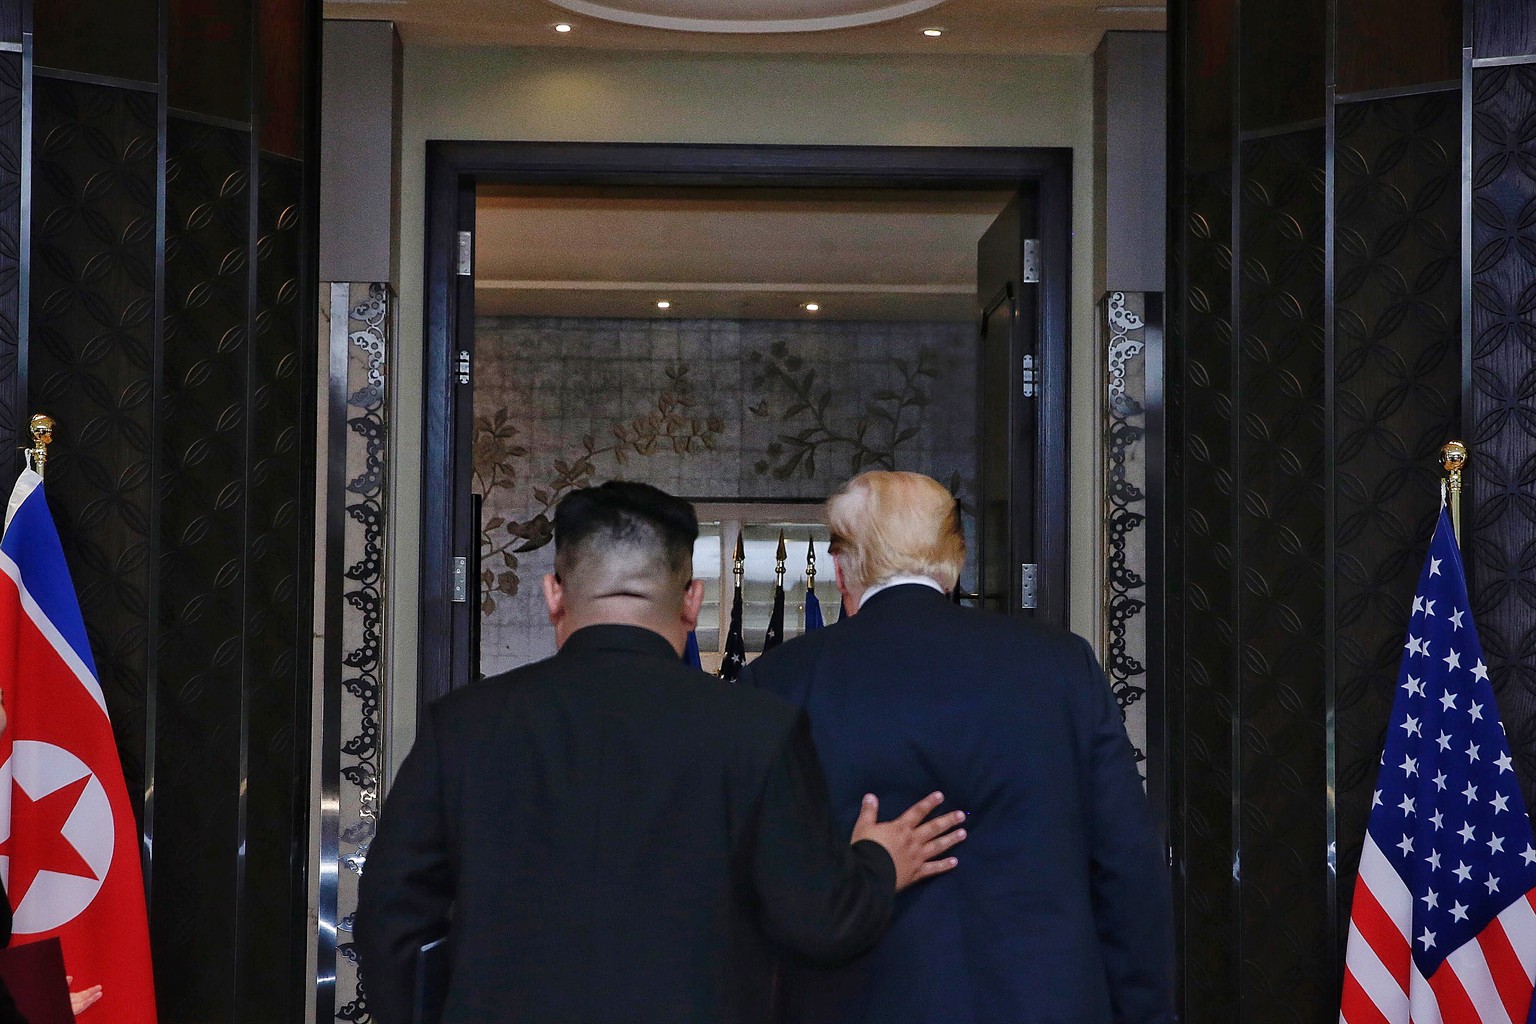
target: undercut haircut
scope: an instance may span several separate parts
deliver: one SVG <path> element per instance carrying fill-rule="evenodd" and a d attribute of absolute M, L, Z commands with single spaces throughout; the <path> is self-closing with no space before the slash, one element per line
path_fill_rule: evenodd
<path fill-rule="evenodd" d="M 618 597 L 658 601 L 681 600 L 693 577 L 693 549 L 699 531 L 696 513 L 690 504 L 646 483 L 612 481 L 572 492 L 559 503 L 554 517 L 555 575 L 573 600 L 586 601 Z"/>

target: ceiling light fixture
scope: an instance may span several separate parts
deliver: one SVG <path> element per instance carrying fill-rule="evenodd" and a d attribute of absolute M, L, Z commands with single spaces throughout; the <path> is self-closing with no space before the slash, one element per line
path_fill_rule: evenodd
<path fill-rule="evenodd" d="M 943 30 L 935 27 L 922 29 L 922 34 L 927 37 L 936 38 L 943 35 Z"/>
<path fill-rule="evenodd" d="M 816 302 L 808 302 L 801 305 L 803 309 L 809 312 L 816 312 L 820 310 L 820 304 Z"/>
<path fill-rule="evenodd" d="M 572 31 L 572 25 L 565 23 L 561 23 L 554 26 L 554 30 L 559 33 L 568 33 Z"/>
<path fill-rule="evenodd" d="M 664 310 L 671 308 L 671 302 L 666 300 L 661 300 L 656 302 L 656 308 Z"/>

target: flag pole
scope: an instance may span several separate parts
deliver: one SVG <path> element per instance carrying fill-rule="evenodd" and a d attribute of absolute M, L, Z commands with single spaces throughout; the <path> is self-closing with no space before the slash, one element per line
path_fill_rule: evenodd
<path fill-rule="evenodd" d="M 55 421 L 44 413 L 31 416 L 29 423 L 29 432 L 33 446 L 23 449 L 29 468 L 33 469 L 39 476 L 44 476 L 48 455 L 48 446 L 51 442 Z"/>
<path fill-rule="evenodd" d="M 1441 450 L 1442 464 L 1448 476 L 1442 481 L 1442 497 L 1450 510 L 1453 530 L 1459 548 L 1462 538 L 1460 502 L 1462 486 L 1462 473 L 1468 458 L 1468 449 L 1462 441 L 1452 440 L 1443 446 Z"/>

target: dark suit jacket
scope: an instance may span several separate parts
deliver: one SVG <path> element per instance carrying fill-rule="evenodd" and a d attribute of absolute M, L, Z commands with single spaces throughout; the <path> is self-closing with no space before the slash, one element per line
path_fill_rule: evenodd
<path fill-rule="evenodd" d="M 725 684 L 685 666 L 659 634 L 628 626 L 598 626 L 576 632 L 554 658 L 470 686 L 433 703 L 385 805 L 362 879 L 355 933 L 370 1008 L 380 1024 L 408 1024 L 416 948 L 447 931 L 453 963 L 444 1021 L 610 1024 L 758 1024 L 770 1020 L 774 961 L 778 944 L 820 961 L 843 961 L 869 948 L 888 924 L 893 906 L 894 866 L 882 847 L 866 842 L 853 847 L 832 829 L 823 779 L 804 714 L 770 695 Z"/>
<path fill-rule="evenodd" d="M 1164 860 L 1116 702 L 1085 641 L 1027 621 L 957 608 L 935 589 L 905 584 L 876 594 L 853 618 L 784 645 L 752 664 L 742 678 L 809 710 L 839 825 L 852 825 L 865 791 L 880 797 L 883 816 L 938 788 L 949 806 L 967 811 L 969 839 L 957 849 L 958 869 L 901 894 L 891 931 L 870 955 L 837 972 L 794 967 L 785 979 L 787 1019 L 818 1024 L 1148 1024 L 1173 1020 L 1171 906 Z"/>

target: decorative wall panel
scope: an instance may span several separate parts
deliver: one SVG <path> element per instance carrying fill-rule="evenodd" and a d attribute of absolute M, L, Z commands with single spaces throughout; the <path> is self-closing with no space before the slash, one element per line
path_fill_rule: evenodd
<path fill-rule="evenodd" d="M 1232 270 L 1230 177 L 1212 171 L 1184 179 L 1186 241 L 1182 247 L 1182 303 L 1177 307 L 1182 343 L 1168 346 L 1168 535 L 1170 579 L 1179 580 L 1179 599 L 1167 601 L 1170 737 L 1170 837 L 1179 866 L 1180 942 L 1185 1018 L 1193 1024 L 1228 1021 L 1236 999 L 1232 869 L 1235 654 L 1234 509 L 1231 288 Z"/>
<path fill-rule="evenodd" d="M 1459 431 L 1460 353 L 1458 311 L 1460 128 L 1459 94 L 1444 92 L 1351 103 L 1338 107 L 1335 208 L 1333 481 L 1336 556 L 1334 566 L 1335 603 L 1330 674 L 1335 681 L 1338 914 L 1347 919 L 1413 593 L 1438 510 L 1438 448 Z"/>
<path fill-rule="evenodd" d="M 1331 985 L 1326 951 L 1319 947 L 1328 901 L 1326 874 L 1327 822 L 1318 803 L 1327 785 L 1324 685 L 1324 508 L 1323 165 L 1323 131 L 1315 129 L 1243 142 L 1241 154 L 1239 365 L 1237 369 L 1238 502 L 1237 507 L 1239 654 L 1236 718 L 1239 815 L 1235 839 L 1242 884 L 1238 913 L 1242 1020 L 1249 1021 L 1305 1021 Z"/>
<path fill-rule="evenodd" d="M 474 465 L 476 491 L 485 495 L 482 548 L 482 671 L 493 674 L 554 653 L 553 638 L 537 587 L 523 587 L 551 566 L 551 511 L 568 490 L 614 477 L 641 479 L 694 499 L 821 499 L 862 469 L 901 469 L 928 473 L 966 497 L 975 474 L 974 327 L 970 324 L 749 321 L 525 319 L 488 317 L 477 321 Z"/>
<path fill-rule="evenodd" d="M 248 85 L 257 68 L 249 43 L 250 6 L 241 0 L 203 0 L 179 7 L 178 39 L 230 25 L 243 41 L 216 70 L 223 81 L 201 92 L 185 64 L 165 80 L 159 5 L 83 2 L 31 4 L 37 60 L 30 112 L 16 104 L 18 57 L 0 53 L 0 445 L 13 451 L 0 470 L 0 487 L 14 480 L 18 421 L 39 410 L 56 419 L 47 486 L 80 601 L 142 833 L 161 1022 L 296 1020 L 303 1017 L 308 793 L 308 641 L 312 567 L 313 349 L 298 313 L 312 309 L 312 186 L 301 162 L 257 158 Z M 230 114 L 216 125 L 162 114 L 172 84 L 183 105 Z M 314 55 L 302 54 L 293 67 L 300 98 L 314 90 Z M 297 0 L 299 40 L 317 26 L 318 3 Z M 30 224 L 15 199 L 21 180 L 31 185 Z M 25 228 L 31 231 L 30 252 L 14 252 Z M 30 123 L 31 167 L 20 161 Z"/>
<path fill-rule="evenodd" d="M 158 877 L 180 879 L 181 886 L 157 890 L 150 909 L 159 969 L 190 972 L 179 984 L 163 986 L 162 1012 L 172 1019 L 187 1019 L 233 992 L 235 963 L 226 921 L 236 913 L 239 882 L 237 857 L 208 855 L 209 849 L 238 850 L 244 838 L 241 795 L 247 767 L 244 698 L 252 684 L 244 658 L 245 545 L 247 429 L 250 141 L 248 133 L 172 118 L 168 132 L 163 406 L 160 415 L 162 538 L 160 561 L 160 683 L 157 699 L 155 866 Z"/>
<path fill-rule="evenodd" d="M 381 284 L 353 284 L 348 323 L 348 367 L 345 558 L 347 567 L 343 627 L 344 667 L 342 677 L 340 824 L 336 1019 L 364 1024 L 370 1019 L 366 999 L 366 979 L 360 978 L 351 936 L 359 880 L 375 830 L 381 785 L 384 672 L 382 657 L 385 604 L 384 552 L 387 422 L 386 418 L 388 333 L 393 317 L 388 287 Z"/>
<path fill-rule="evenodd" d="M 1473 70 L 1471 217 L 1472 330 L 1472 382 L 1467 413 L 1467 441 L 1471 451 L 1469 528 L 1472 608 L 1528 807 L 1536 796 L 1536 633 L 1531 627 L 1536 607 L 1536 344 L 1536 64 L 1481 68 Z"/>
<path fill-rule="evenodd" d="M 1142 293 L 1111 292 L 1103 305 L 1108 383 L 1105 417 L 1106 484 L 1105 491 L 1106 556 L 1104 606 L 1106 627 L 1101 647 L 1104 669 L 1117 697 L 1144 780 L 1146 776 L 1148 655 L 1146 611 L 1148 592 L 1147 338 L 1146 295 Z"/>
<path fill-rule="evenodd" d="M 155 470 L 154 437 L 156 244 L 156 109 L 153 95 L 38 77 L 35 95 L 29 397 L 16 416 L 43 410 L 58 420 L 46 489 L 59 527 L 122 758 L 129 793 L 141 818 L 148 779 L 145 760 L 152 731 L 145 719 L 153 644 L 147 643 L 153 605 Z M 103 179 L 117 183 L 111 190 L 90 187 Z M 0 458 L 13 481 L 15 460 Z"/>
<path fill-rule="evenodd" d="M 312 351 L 303 295 L 305 242 L 302 232 L 302 164 L 264 153 L 259 159 L 256 289 L 250 348 L 248 488 L 245 638 L 247 666 L 245 856 L 241 913 L 248 926 L 242 933 L 239 1015 L 244 1021 L 296 1020 L 303 1016 L 303 996 L 291 982 L 304 968 L 306 888 L 292 866 L 307 853 L 308 758 L 298 725 L 307 719 L 311 691 L 296 651 L 311 631 L 301 598 L 312 586 L 303 529 L 313 488 L 305 473 L 307 397 L 314 394 L 305 357 Z"/>

